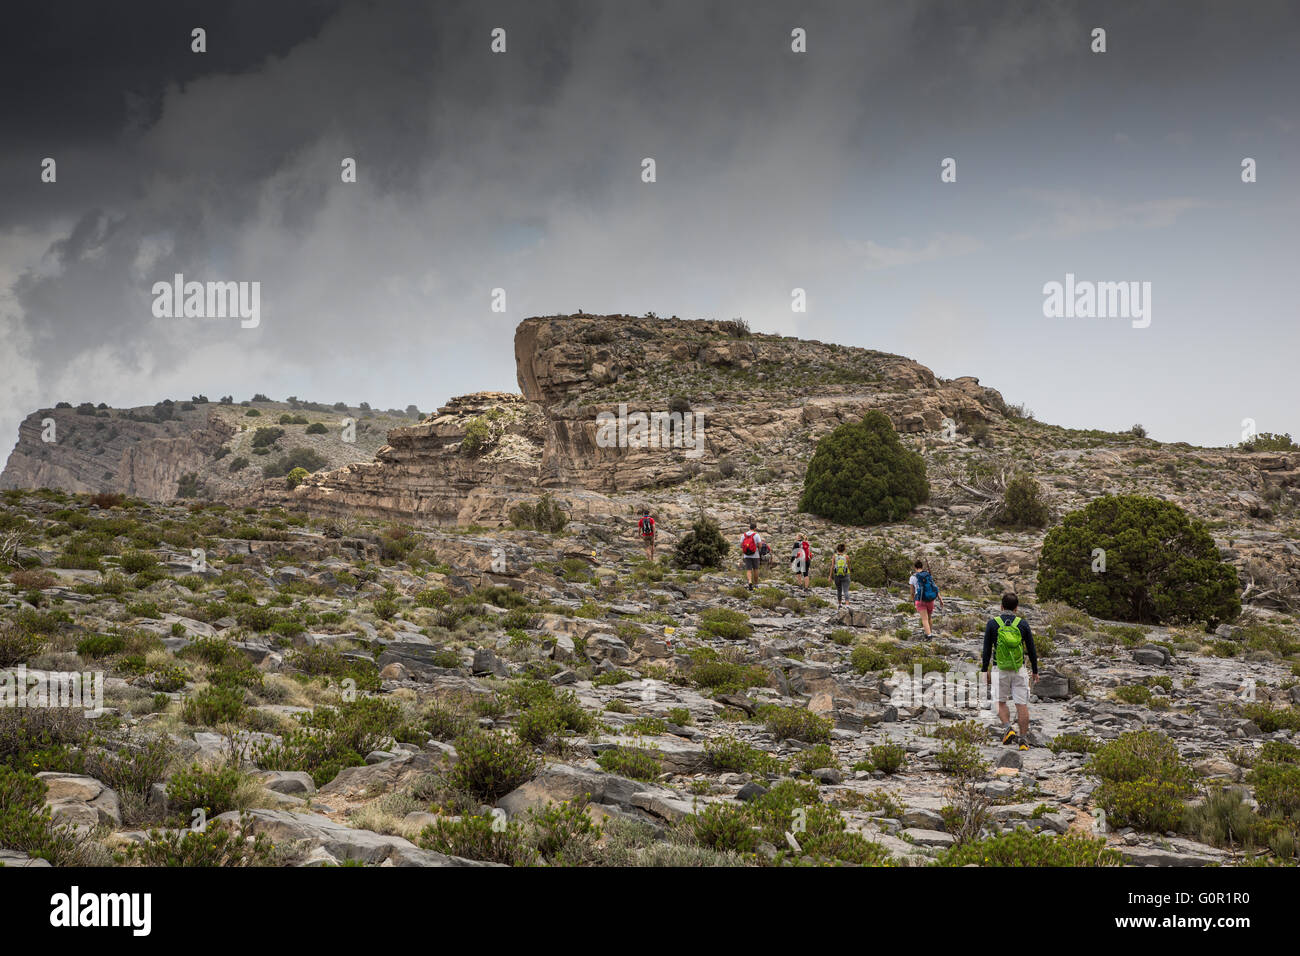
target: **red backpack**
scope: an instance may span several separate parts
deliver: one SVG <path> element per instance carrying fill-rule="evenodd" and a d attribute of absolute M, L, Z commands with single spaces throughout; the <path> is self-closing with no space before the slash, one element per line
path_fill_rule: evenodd
<path fill-rule="evenodd" d="M 742 552 L 745 554 L 755 554 L 758 549 L 755 540 L 756 531 L 746 532 L 742 540 Z"/>

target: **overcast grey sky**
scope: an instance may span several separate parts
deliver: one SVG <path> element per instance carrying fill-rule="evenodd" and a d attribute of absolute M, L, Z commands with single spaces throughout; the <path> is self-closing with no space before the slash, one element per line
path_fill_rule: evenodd
<path fill-rule="evenodd" d="M 433 408 L 453 395 L 485 388 L 515 389 L 512 330 L 524 316 L 578 311 L 747 319 L 755 329 L 900 352 L 949 377 L 972 374 L 1053 423 L 1120 430 L 1140 421 L 1160 440 L 1222 445 L 1239 440 L 1243 417 L 1265 431 L 1300 433 L 1295 280 L 1300 210 L 1300 5 L 1294 3 L 1072 2 L 399 2 L 55 3 L 8 12 L 0 56 L 0 443 L 9 448 L 22 415 L 61 400 L 130 405 L 206 393 Z M 261 282 L 261 324 L 153 317 L 151 286 L 179 271 L 188 279 Z M 1042 286 L 1070 272 L 1082 280 L 1151 282 L 1151 326 L 1137 329 L 1125 318 L 1044 318 Z M 358 183 L 340 183 L 341 158 L 357 158 Z M 193 26 L 206 27 L 208 53 L 189 52 Z M 1241 182 L 1242 158 L 1258 161 L 1258 183 Z M 1090 52 L 1092 28 L 1106 28 L 1107 53 Z M 808 312 L 791 312 L 791 288 L 807 290 Z M 57 159 L 57 183 L 39 181 L 44 157 Z M 807 53 L 790 51 L 792 28 L 807 30 Z M 504 55 L 489 50 L 493 27 L 507 30 Z M 957 182 L 939 181 L 944 157 L 957 160 Z M 656 159 L 657 183 L 641 182 L 642 158 Z M 506 289 L 508 312 L 490 311 L 495 287 Z"/>

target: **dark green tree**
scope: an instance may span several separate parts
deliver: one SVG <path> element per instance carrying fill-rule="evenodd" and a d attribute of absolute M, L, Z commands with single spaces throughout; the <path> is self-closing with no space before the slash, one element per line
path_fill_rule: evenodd
<path fill-rule="evenodd" d="M 1143 495 L 1104 496 L 1065 517 L 1060 525 L 1051 530 L 1044 541 L 1038 573 L 1037 594 L 1041 600 L 1060 600 L 1098 617 L 1151 624 L 1203 622 L 1210 627 L 1235 618 L 1241 612 L 1240 586 L 1235 568 L 1221 559 L 1211 536 L 1200 521 L 1190 518 L 1178 505 Z"/>
<path fill-rule="evenodd" d="M 1041 486 L 1031 475 L 1020 473 L 1007 482 L 1002 503 L 993 514 L 993 523 L 1001 526 L 1020 529 L 1045 527 L 1048 522 L 1049 516 L 1048 508 L 1041 498 Z"/>
<path fill-rule="evenodd" d="M 851 581 L 865 586 L 877 588 L 906 582 L 913 570 L 913 562 L 905 555 L 893 550 L 886 545 L 869 542 L 849 553 Z"/>
<path fill-rule="evenodd" d="M 808 468 L 799 510 L 821 516 L 840 524 L 868 525 L 901 520 L 930 496 L 923 458 L 902 445 L 888 417 L 872 409 L 860 421 L 840 426 L 819 442 Z"/>
<path fill-rule="evenodd" d="M 695 564 L 702 568 L 718 568 L 730 547 L 722 534 L 717 521 L 702 515 L 693 522 L 692 529 L 676 543 L 673 561 L 681 569 Z"/>

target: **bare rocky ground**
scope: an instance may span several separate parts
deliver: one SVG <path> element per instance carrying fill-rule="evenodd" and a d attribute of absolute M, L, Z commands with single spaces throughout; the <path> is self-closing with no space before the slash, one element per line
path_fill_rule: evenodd
<path fill-rule="evenodd" d="M 1202 865 L 1285 859 L 1267 847 L 1246 847 L 1180 828 L 1157 832 L 1101 824 L 1085 749 L 1143 729 L 1164 733 L 1195 776 L 1194 804 L 1221 785 L 1239 786 L 1252 807 L 1251 761 L 1267 741 L 1294 742 L 1298 635 L 1290 612 L 1263 603 L 1215 633 L 1098 621 L 1072 608 L 1032 603 L 1032 566 L 1041 535 L 980 531 L 978 495 L 937 501 L 908 523 L 853 535 L 907 555 L 926 552 L 938 563 L 947 601 L 933 640 L 925 640 L 900 588 L 854 587 L 850 609 L 836 610 L 828 587 L 804 591 L 778 566 L 751 595 L 737 571 L 672 570 L 663 559 L 703 494 L 731 534 L 740 515 L 761 501 L 780 555 L 800 525 L 812 533 L 818 568 L 842 531 L 793 513 L 794 479 L 775 476 L 758 486 L 720 480 L 646 493 L 664 519 L 659 564 L 647 563 L 635 538 L 633 498 L 615 515 L 553 534 L 472 527 L 451 531 L 266 509 L 91 499 L 50 491 L 4 493 L 0 524 L 8 581 L 0 586 L 0 665 L 37 672 L 104 671 L 107 711 L 90 719 L 63 708 L 0 709 L 0 762 L 40 776 L 53 829 L 66 837 L 45 855 L 58 863 L 262 862 L 277 865 L 480 865 L 482 861 L 590 865 L 934 864 L 957 842 L 1016 831 L 1101 840 L 1131 865 Z M 944 681 L 977 665 L 982 628 L 1003 586 L 1019 586 L 1039 642 L 1044 676 L 1032 705 L 1032 749 L 1002 748 L 991 712 L 944 696 Z M 43 865 L 32 842 L 0 850 L 5 865 Z M 220 845 L 228 832 L 263 841 Z"/>

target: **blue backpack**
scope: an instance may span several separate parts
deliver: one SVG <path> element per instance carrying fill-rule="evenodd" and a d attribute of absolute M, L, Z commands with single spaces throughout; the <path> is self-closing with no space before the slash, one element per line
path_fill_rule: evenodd
<path fill-rule="evenodd" d="M 925 601 L 931 601 L 936 599 L 938 595 L 938 590 L 929 571 L 920 571 L 915 574 L 917 579 L 916 586 L 917 595 L 916 600 Z"/>

